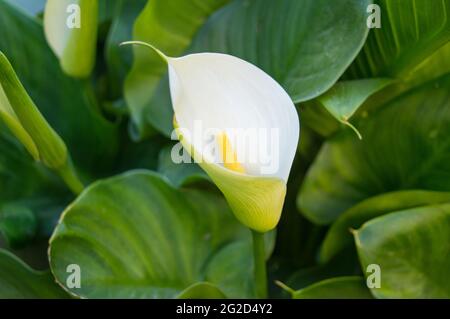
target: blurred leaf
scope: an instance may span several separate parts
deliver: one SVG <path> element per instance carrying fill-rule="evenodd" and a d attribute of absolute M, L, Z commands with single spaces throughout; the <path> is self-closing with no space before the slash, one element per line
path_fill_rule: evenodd
<path fill-rule="evenodd" d="M 222 291 L 216 286 L 206 282 L 198 283 L 192 285 L 184 290 L 181 294 L 176 297 L 182 299 L 222 299 L 226 298 Z"/>
<path fill-rule="evenodd" d="M 135 22 L 133 34 L 133 39 L 150 43 L 168 55 L 175 56 L 181 55 L 191 42 L 192 38 L 208 16 L 223 5 L 228 0 L 196 0 L 192 1 L 178 0 L 169 1 L 163 0 L 153 0 L 147 2 L 146 6 Z M 132 69 L 125 82 L 125 97 L 130 109 L 133 122 L 133 131 L 136 138 L 141 138 L 149 133 L 149 123 L 162 132 L 170 135 L 172 128 L 172 113 L 170 105 L 160 104 L 158 100 L 152 100 L 158 85 L 167 70 L 167 65 L 153 52 L 143 47 L 134 47 L 134 60 Z M 170 117 L 170 122 L 164 121 Z"/>
<path fill-rule="evenodd" d="M 60 213 L 70 200 L 71 195 L 58 177 L 33 160 L 28 154 L 24 148 L 18 141 L 0 121 L 0 204 L 13 203 L 30 209 L 34 214 L 37 220 L 38 226 L 38 236 L 48 238 L 56 224 L 56 221 Z"/>
<path fill-rule="evenodd" d="M 37 230 L 37 221 L 35 216 L 31 210 L 23 206 L 15 204 L 0 205 L 0 232 L 4 237 L 11 248 L 19 248 L 35 237 Z"/>
<path fill-rule="evenodd" d="M 363 277 L 336 277 L 319 282 L 300 290 L 294 292 L 292 297 L 295 299 L 372 299 L 373 297 L 370 292 Z"/>
<path fill-rule="evenodd" d="M 411 85 L 417 85 L 435 78 L 439 77 L 448 73 L 450 73 L 450 42 L 449 42 L 437 50 L 424 61 L 419 65 L 414 70 L 406 79 Z"/>
<path fill-rule="evenodd" d="M 206 277 L 205 269 L 212 272 L 214 267 L 208 263 L 225 244 L 237 241 L 251 241 L 250 233 L 236 221 L 223 198 L 215 195 L 191 190 L 178 190 L 169 185 L 159 175 L 145 171 L 135 171 L 95 183 L 91 186 L 66 210 L 51 240 L 49 253 L 52 270 L 59 282 L 64 283 L 67 275 L 66 266 L 73 263 L 80 265 L 82 273 L 81 282 L 81 289 L 72 289 L 72 293 L 84 297 L 146 297 L 150 298 L 175 297 L 192 284 L 207 281 L 222 289 L 222 284 Z M 236 280 L 236 286 L 246 279 L 239 276 Z M 252 254 L 245 256 L 251 260 Z M 240 292 L 242 297 L 246 292 Z"/>
<path fill-rule="evenodd" d="M 376 264 L 380 266 L 381 274 L 381 287 L 372 289 L 372 293 L 378 298 L 450 298 L 450 279 L 448 275 L 450 263 L 450 246 L 448 245 L 450 236 L 450 204 L 444 204 L 412 209 L 394 213 L 371 220 L 354 233 L 356 245 L 363 269 L 366 269 L 369 264 Z"/>
<path fill-rule="evenodd" d="M 159 135 L 155 135 L 148 139 L 138 142 L 131 141 L 127 135 L 125 140 L 121 146 L 121 151 L 116 160 L 116 166 L 114 170 L 115 173 L 122 173 L 129 170 L 138 169 L 142 169 L 157 170 L 158 164 L 158 156 L 161 150 L 167 143 L 167 139 Z"/>
<path fill-rule="evenodd" d="M 1 120 L 0 123 L 0 201 L 9 201 L 14 200 L 16 196 L 24 195 L 25 196 L 32 194 L 40 187 L 44 188 L 43 184 L 49 183 L 49 179 L 39 166 L 36 164 L 16 138 L 12 136 L 9 130 Z"/>
<path fill-rule="evenodd" d="M 206 173 L 195 163 L 176 163 L 171 159 L 171 153 L 174 145 L 170 145 L 165 147 L 160 151 L 158 163 L 158 171 L 168 179 L 174 186 L 178 187 L 186 185 L 200 181 L 210 181 L 210 179 Z M 191 157 L 188 154 L 188 158 L 192 161 Z"/>
<path fill-rule="evenodd" d="M 73 77 L 82 78 L 88 77 L 94 68 L 95 63 L 97 40 L 98 14 L 98 0 L 47 0 L 44 13 L 44 23 L 45 35 L 49 45 L 60 61 L 60 64 L 65 73 Z"/>
<path fill-rule="evenodd" d="M 443 45 L 450 41 L 450 3 L 446 0 L 421 0 L 409 1 L 387 0 L 375 0 L 381 9 L 381 28 L 372 29 L 363 49 L 348 73 L 355 78 L 384 77 L 404 77 L 413 71 L 420 63 Z"/>
<path fill-rule="evenodd" d="M 348 121 L 350 118 L 364 102 L 370 96 L 376 92 L 381 90 L 393 82 L 393 79 L 383 78 L 374 78 L 370 79 L 365 79 L 349 81 L 338 82 L 329 90 L 323 95 L 318 97 L 318 101 L 339 121 L 351 127 L 358 135 L 361 138 L 357 130 Z"/>
<path fill-rule="evenodd" d="M 110 87 L 110 95 L 114 98 L 121 97 L 123 84 L 125 77 L 132 65 L 132 47 L 119 47 L 119 44 L 125 41 L 132 39 L 133 25 L 135 20 L 144 7 L 147 1 L 145 0 L 134 0 L 132 1 L 118 0 L 115 7 L 112 25 L 111 25 L 105 46 L 105 59 L 108 66 L 108 71 Z M 106 2 L 105 0 L 101 2 Z"/>
<path fill-rule="evenodd" d="M 49 49 L 44 38 L 41 24 L 37 21 L 19 11 L 4 1 L 0 0 L 0 29 L 2 33 L 0 40 L 0 50 L 6 55 L 28 93 L 46 119 L 67 144 L 76 165 L 82 168 L 84 172 L 95 173 L 99 175 L 110 169 L 112 160 L 117 152 L 117 130 L 116 126 L 103 119 L 99 113 L 91 89 L 87 83 L 82 83 L 67 77 L 61 71 L 57 61 Z M 33 61 L 32 66 L 29 61 Z"/>
<path fill-rule="evenodd" d="M 32 269 L 12 254 L 4 250 L 0 249 L 0 299 L 21 299 L 68 298 L 67 294 L 55 282 L 50 272 L 39 272 Z"/>
<path fill-rule="evenodd" d="M 98 23 L 101 30 L 102 26 L 102 25 L 106 25 L 110 24 L 114 17 L 117 12 L 117 8 L 118 8 L 120 2 L 123 2 L 123 0 L 97 0 L 98 2 Z M 132 6 L 133 6 L 135 2 L 139 2 L 141 0 L 135 0 L 131 1 L 128 1 L 131 7 Z"/>
<path fill-rule="evenodd" d="M 369 220 L 376 217 L 381 216 L 394 211 L 438 203 L 450 202 L 450 193 L 444 193 L 428 191 L 414 191 L 401 191 L 379 195 L 365 200 L 346 211 L 333 223 L 324 240 L 321 248 L 319 257 L 321 262 L 325 263 L 335 256 L 341 251 L 353 243 L 353 239 L 350 230 L 358 228 L 364 223 Z"/>
<path fill-rule="evenodd" d="M 348 131 L 340 134 L 326 142 L 308 173 L 298 198 L 298 206 L 307 218 L 318 224 L 328 224 L 335 220 L 339 215 L 360 201 L 376 195 L 399 190 L 411 190 L 416 189 L 442 191 L 450 191 L 450 131 L 450 76 L 446 76 L 405 94 L 383 107 L 377 112 L 358 123 L 365 140 L 357 141 Z"/>

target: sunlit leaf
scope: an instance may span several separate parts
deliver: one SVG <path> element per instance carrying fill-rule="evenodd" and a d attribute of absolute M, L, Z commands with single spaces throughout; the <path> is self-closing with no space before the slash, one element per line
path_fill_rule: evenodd
<path fill-rule="evenodd" d="M 380 287 L 371 289 L 372 293 L 378 298 L 450 298 L 450 280 L 448 274 L 450 262 L 450 248 L 448 244 L 450 236 L 450 204 L 442 204 L 397 212 L 380 217 L 370 221 L 354 232 L 356 247 L 364 270 L 371 264 L 378 264 L 381 274 Z"/>
<path fill-rule="evenodd" d="M 216 195 L 190 190 L 176 190 L 158 175 L 144 171 L 135 171 L 96 183 L 87 189 L 65 212 L 50 242 L 50 257 L 51 267 L 59 282 L 65 283 L 67 265 L 74 263 L 79 264 L 83 272 L 80 289 L 71 289 L 72 293 L 84 297 L 146 297 L 150 298 L 165 297 L 175 297 L 192 284 L 208 281 L 227 293 L 230 282 L 225 285 L 206 273 L 221 271 L 209 263 L 225 244 L 240 241 L 251 242 L 250 233 L 235 220 L 224 200 Z M 247 277 L 236 276 L 233 287 L 240 287 Z M 233 290 L 237 297 L 248 296 L 246 290 Z M 250 253 L 242 259 L 246 264 L 253 259 Z M 226 272 L 239 271 L 227 268 Z M 217 279 L 223 280 L 223 275 Z"/>
<path fill-rule="evenodd" d="M 433 204 L 446 202 L 450 201 L 450 193 L 444 193 L 428 191 L 400 191 L 379 195 L 361 202 L 351 208 L 345 212 L 333 223 L 324 240 L 321 248 L 319 257 L 321 262 L 324 263 L 329 261 L 347 247 L 353 243 L 353 239 L 350 230 L 359 228 L 362 224 L 371 219 L 394 211 Z"/>

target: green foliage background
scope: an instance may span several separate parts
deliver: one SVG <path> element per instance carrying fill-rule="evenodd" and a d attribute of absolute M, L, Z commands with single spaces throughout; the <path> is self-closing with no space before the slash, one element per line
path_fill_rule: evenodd
<path fill-rule="evenodd" d="M 60 298 L 75 297 L 98 298 L 254 298 L 253 264 L 250 232 L 236 221 L 222 195 L 195 163 L 176 165 L 170 160 L 172 116 L 165 65 L 151 51 L 138 47 L 118 47 L 120 42 L 132 39 L 149 42 L 172 57 L 194 52 L 221 52 L 238 56 L 262 68 L 283 86 L 296 104 L 301 120 L 300 142 L 290 177 L 282 218 L 277 230 L 266 235 L 267 257 L 271 297 L 319 298 L 450 298 L 450 19 L 450 0 L 374 0 L 381 9 L 381 28 L 369 30 L 366 25 L 370 0 L 203 0 L 99 0 L 98 30 L 96 65 L 89 79 L 76 79 L 66 75 L 45 40 L 42 17 L 45 1 L 20 0 L 0 0 L 0 48 L 41 113 L 66 144 L 74 166 L 87 188 L 78 196 L 74 196 L 55 173 L 34 159 L 0 120 L 0 298 Z M 66 266 L 79 263 L 83 272 L 81 289 L 66 287 Z M 367 288 L 366 281 L 370 263 L 381 266 L 381 288 Z"/>

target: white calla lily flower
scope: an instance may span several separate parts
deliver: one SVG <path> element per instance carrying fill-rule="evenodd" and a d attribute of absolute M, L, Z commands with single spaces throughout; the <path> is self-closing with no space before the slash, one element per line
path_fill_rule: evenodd
<path fill-rule="evenodd" d="M 44 28 L 45 34 L 48 44 L 59 60 L 62 68 L 65 73 L 71 76 L 79 78 L 85 78 L 90 75 L 94 67 L 95 63 L 97 40 L 98 16 L 99 7 L 98 0 L 47 0 L 44 13 Z"/>
<path fill-rule="evenodd" d="M 282 87 L 273 79 L 259 68 L 241 59 L 230 55 L 215 53 L 199 53 L 177 58 L 168 57 L 153 48 L 168 64 L 171 97 L 174 111 L 174 124 L 178 136 L 184 147 L 212 179 L 224 195 L 237 218 L 246 226 L 259 232 L 265 232 L 274 228 L 279 220 L 286 192 L 286 184 L 298 144 L 299 134 L 299 118 L 292 100 Z M 197 134 L 200 122 L 202 132 L 210 132 L 210 134 Z"/>

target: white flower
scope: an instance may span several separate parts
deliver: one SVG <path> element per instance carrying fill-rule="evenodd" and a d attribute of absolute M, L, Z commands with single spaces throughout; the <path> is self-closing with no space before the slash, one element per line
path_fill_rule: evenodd
<path fill-rule="evenodd" d="M 75 77 L 84 78 L 89 76 L 94 66 L 95 62 L 97 39 L 98 11 L 98 0 L 47 0 L 44 13 L 44 29 L 46 38 L 49 45 L 55 54 L 59 59 L 61 67 L 66 74 Z"/>
<path fill-rule="evenodd" d="M 294 105 L 289 96 L 277 82 L 257 67 L 239 58 L 225 54 L 211 53 L 192 54 L 177 58 L 167 57 L 156 50 L 168 63 L 171 97 L 175 115 L 174 123 L 182 144 L 199 163 L 223 193 L 236 216 L 243 224 L 257 231 L 264 232 L 272 229 L 278 224 L 285 197 L 287 180 L 297 148 L 299 136 L 299 119 Z M 213 137 L 204 134 L 200 136 L 195 134 L 197 127 L 200 122 L 204 132 L 212 132 Z M 225 162 L 217 161 L 218 156 Z M 212 148 L 210 144 L 218 146 Z"/>

